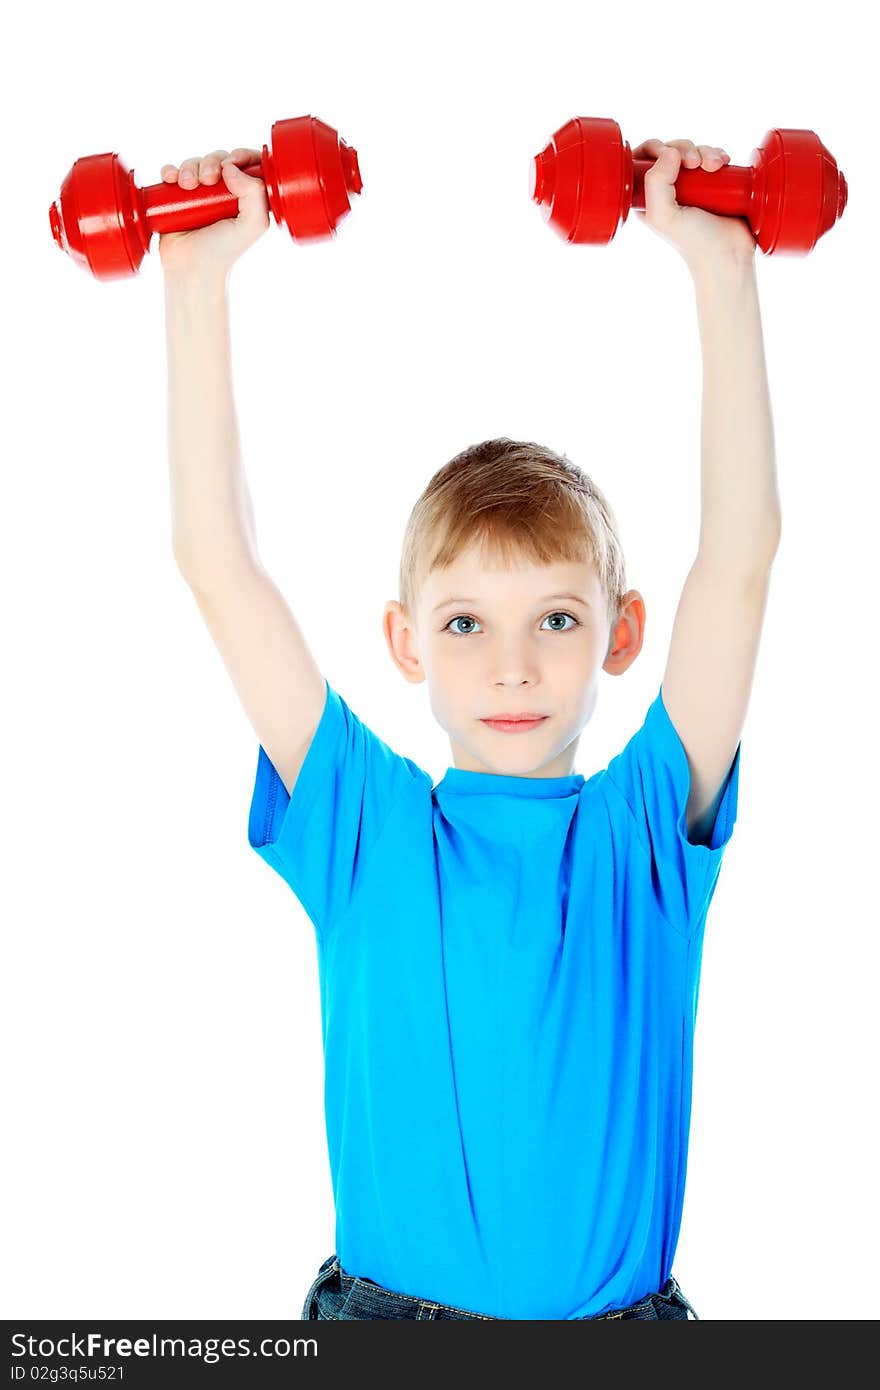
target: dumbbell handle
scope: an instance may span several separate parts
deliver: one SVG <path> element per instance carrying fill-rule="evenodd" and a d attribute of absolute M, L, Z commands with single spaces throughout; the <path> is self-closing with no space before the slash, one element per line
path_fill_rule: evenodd
<path fill-rule="evenodd" d="M 200 184 L 192 188 L 185 188 L 176 183 L 164 182 L 144 187 L 139 191 L 148 240 L 153 233 L 193 230 L 238 214 L 238 197 L 228 190 L 221 172 L 218 182 L 212 185 Z M 264 178 L 262 158 L 239 167 L 244 174 Z"/>
<path fill-rule="evenodd" d="M 680 206 L 698 207 L 709 212 L 730 216 L 747 216 L 752 196 L 755 170 L 750 166 L 737 166 L 729 164 L 711 173 L 701 169 L 687 169 L 682 165 L 674 184 L 675 198 Z M 654 160 L 633 159 L 633 189 L 631 209 L 642 211 L 646 209 L 644 176 L 656 164 Z"/>

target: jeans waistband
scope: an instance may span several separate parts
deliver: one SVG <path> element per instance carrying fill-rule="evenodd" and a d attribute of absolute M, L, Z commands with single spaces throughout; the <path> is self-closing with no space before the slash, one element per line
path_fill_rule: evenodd
<path fill-rule="evenodd" d="M 368 1279 L 350 1274 L 342 1268 L 335 1253 L 323 1262 L 305 1300 L 302 1319 L 395 1319 L 400 1318 L 424 1320 L 506 1320 L 497 1317 L 388 1289 Z M 670 1275 L 661 1291 L 651 1293 L 627 1307 L 571 1320 L 687 1320 L 689 1314 L 697 1321 L 698 1316 L 675 1279 Z"/>

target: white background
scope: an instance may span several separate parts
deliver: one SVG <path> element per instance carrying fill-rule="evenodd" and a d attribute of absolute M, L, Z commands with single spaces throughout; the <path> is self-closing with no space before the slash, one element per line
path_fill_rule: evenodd
<path fill-rule="evenodd" d="M 688 1185 L 674 1273 L 704 1319 L 868 1319 L 877 1316 L 876 911 L 877 159 L 867 12 L 857 4 L 632 7 L 575 4 L 154 4 L 140 11 L 92 3 L 15 14 L 3 100 L 4 600 L 3 808 L 4 1316 L 39 1318 L 296 1318 L 319 1263 L 335 1246 L 325 1133 L 317 957 L 311 925 L 295 896 L 247 845 L 258 742 L 171 554 L 163 287 L 156 237 L 137 277 L 100 284 L 54 246 L 47 211 L 77 157 L 118 150 L 141 185 L 159 182 L 161 164 L 240 144 L 261 148 L 276 120 L 314 113 L 357 149 L 364 188 L 334 241 L 299 245 L 275 222 L 230 275 L 235 400 L 262 559 L 289 601 L 328 680 L 380 737 L 440 778 L 450 762 L 448 740 L 429 712 L 426 686 L 409 686 L 392 665 L 380 630 L 383 603 L 394 596 L 405 519 L 431 474 L 465 446 L 498 435 L 540 441 L 580 463 L 606 493 L 620 521 L 629 581 L 647 600 L 646 644 L 623 681 L 601 674 L 599 708 L 581 738 L 575 771 L 599 771 L 639 726 L 662 678 L 674 614 L 698 538 L 701 359 L 693 284 L 679 254 L 633 214 L 606 248 L 566 245 L 528 198 L 530 159 L 574 115 L 613 116 L 633 147 L 651 136 L 721 145 L 742 166 L 772 126 L 814 129 L 849 179 L 849 207 L 807 258 L 756 255 L 784 526 L 742 746 L 739 815 L 708 918 L 699 1005 Z"/>

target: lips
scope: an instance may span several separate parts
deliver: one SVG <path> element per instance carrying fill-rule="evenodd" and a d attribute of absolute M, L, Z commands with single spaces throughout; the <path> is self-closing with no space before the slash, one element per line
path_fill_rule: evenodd
<path fill-rule="evenodd" d="M 528 712 L 526 713 L 501 713 L 495 716 L 484 717 L 486 721 L 495 722 L 512 722 L 525 721 L 530 722 L 547 717 L 535 712 Z"/>
<path fill-rule="evenodd" d="M 481 720 L 493 731 L 509 733 L 522 733 L 536 729 L 544 722 L 547 716 L 538 716 L 531 718 L 518 716 L 513 719 L 485 719 Z"/>

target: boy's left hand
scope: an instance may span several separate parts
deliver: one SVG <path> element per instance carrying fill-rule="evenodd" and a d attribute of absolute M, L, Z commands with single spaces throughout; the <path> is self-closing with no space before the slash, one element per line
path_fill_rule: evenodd
<path fill-rule="evenodd" d="M 723 149 L 706 145 L 697 146 L 685 139 L 666 142 L 651 138 L 632 151 L 633 159 L 653 158 L 657 162 L 645 173 L 645 210 L 636 210 L 636 215 L 646 220 L 651 228 L 677 249 L 693 273 L 702 264 L 725 257 L 748 262 L 754 260 L 756 241 L 750 227 L 743 217 L 713 214 L 699 208 L 680 206 L 676 200 L 674 186 L 681 169 L 695 170 L 702 167 L 708 174 L 721 169 L 731 158 Z"/>

